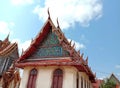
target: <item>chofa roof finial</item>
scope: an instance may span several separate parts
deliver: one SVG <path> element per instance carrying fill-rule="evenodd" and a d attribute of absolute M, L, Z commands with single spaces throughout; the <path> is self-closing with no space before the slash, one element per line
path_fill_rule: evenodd
<path fill-rule="evenodd" d="M 50 19 L 50 15 L 49 8 L 48 9 L 48 19 Z"/>

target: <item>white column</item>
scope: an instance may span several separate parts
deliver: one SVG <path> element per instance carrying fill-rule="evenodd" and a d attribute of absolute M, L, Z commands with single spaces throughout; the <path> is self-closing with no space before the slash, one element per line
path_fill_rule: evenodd
<path fill-rule="evenodd" d="M 86 79 L 84 79 L 85 85 L 85 87 L 83 88 L 86 88 Z"/>
<path fill-rule="evenodd" d="M 88 88 L 88 81 L 86 79 L 86 88 Z"/>
<path fill-rule="evenodd" d="M 83 88 L 85 88 L 85 80 L 83 76 Z"/>
<path fill-rule="evenodd" d="M 81 88 L 81 77 L 80 73 L 78 74 L 79 78 L 79 88 Z"/>
<path fill-rule="evenodd" d="M 90 84 L 90 88 L 93 88 L 91 82 Z"/>
<path fill-rule="evenodd" d="M 89 88 L 89 81 L 87 79 L 87 88 Z"/>
<path fill-rule="evenodd" d="M 29 76 L 29 72 L 31 68 L 24 68 L 23 75 L 20 83 L 20 87 L 18 88 L 26 88 L 27 86 L 27 84 Z"/>

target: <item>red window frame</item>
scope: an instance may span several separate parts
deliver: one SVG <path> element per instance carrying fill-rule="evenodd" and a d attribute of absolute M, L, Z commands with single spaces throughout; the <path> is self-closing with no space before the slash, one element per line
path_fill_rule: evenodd
<path fill-rule="evenodd" d="M 63 80 L 63 71 L 60 69 L 56 69 L 53 74 L 53 75 L 52 88 L 62 88 Z"/>
<path fill-rule="evenodd" d="M 35 88 L 36 84 L 37 72 L 38 74 L 37 68 L 36 70 L 35 68 L 31 70 L 30 73 L 28 80 L 27 87 L 28 88 Z"/>

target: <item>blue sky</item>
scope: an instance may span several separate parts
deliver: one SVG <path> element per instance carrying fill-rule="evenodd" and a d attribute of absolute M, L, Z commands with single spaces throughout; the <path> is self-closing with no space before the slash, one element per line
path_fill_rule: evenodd
<path fill-rule="evenodd" d="M 10 39 L 12 42 L 17 41 L 19 45 L 20 53 L 22 48 L 25 50 L 29 45 L 32 38 L 34 38 L 40 30 L 45 22 L 48 16 L 47 15 L 47 10 L 49 6 L 49 8 L 51 17 L 55 25 L 56 25 L 56 21 L 57 17 L 58 17 L 61 29 L 62 29 L 65 35 L 69 40 L 73 40 L 73 41 L 76 45 L 76 50 L 80 49 L 82 54 L 83 52 L 84 54 L 84 58 L 89 57 L 89 65 L 96 74 L 98 78 L 103 78 L 108 76 L 112 73 L 114 73 L 119 79 L 120 77 L 120 56 L 119 52 L 120 48 L 120 39 L 119 41 L 120 35 L 120 9 L 119 11 L 120 5 L 119 6 L 120 1 L 118 0 L 65 0 L 14 0 L 1 0 L 0 3 L 0 40 L 3 40 L 10 32 Z"/>

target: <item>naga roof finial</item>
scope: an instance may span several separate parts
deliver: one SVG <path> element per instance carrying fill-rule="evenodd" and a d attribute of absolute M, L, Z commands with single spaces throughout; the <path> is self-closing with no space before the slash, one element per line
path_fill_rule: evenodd
<path fill-rule="evenodd" d="M 72 44 L 72 40 L 70 40 L 69 44 L 70 42 L 70 46 Z"/>
<path fill-rule="evenodd" d="M 60 28 L 58 18 L 57 19 L 57 28 Z"/>
<path fill-rule="evenodd" d="M 75 46 L 75 42 L 72 47 L 74 48 Z"/>
<path fill-rule="evenodd" d="M 88 55 L 85 61 L 88 66 Z"/>
<path fill-rule="evenodd" d="M 81 56 L 83 58 L 84 53 L 82 53 Z"/>
<path fill-rule="evenodd" d="M 33 41 L 33 37 L 31 40 L 31 44 Z"/>
<path fill-rule="evenodd" d="M 80 54 L 80 50 L 78 50 L 78 54 Z"/>

